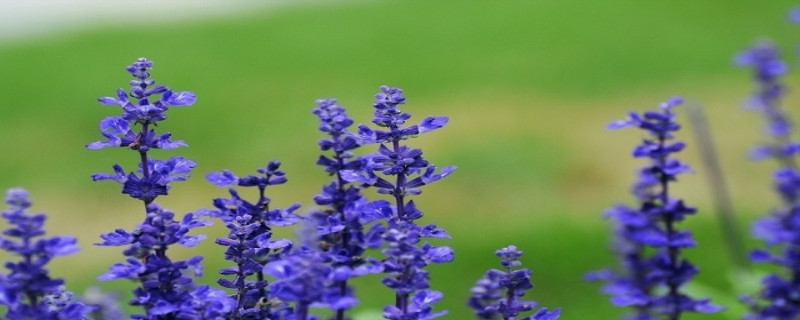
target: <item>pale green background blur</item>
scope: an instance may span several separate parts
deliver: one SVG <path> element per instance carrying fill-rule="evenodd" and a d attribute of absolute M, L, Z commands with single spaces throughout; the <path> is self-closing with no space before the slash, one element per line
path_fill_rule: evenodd
<path fill-rule="evenodd" d="M 498 266 L 493 251 L 512 243 L 525 250 L 524 264 L 534 270 L 535 289 L 527 296 L 548 306 L 565 308 L 563 319 L 616 319 L 620 313 L 600 292 L 600 284 L 584 283 L 583 272 L 617 263 L 609 251 L 610 227 L 602 218 L 604 208 L 631 199 L 627 192 L 641 163 L 628 155 L 643 134 L 632 130 L 609 132 L 604 126 L 629 111 L 652 108 L 672 95 L 683 95 L 689 103 L 705 107 L 742 228 L 779 202 L 770 190 L 772 163 L 751 163 L 745 155 L 753 144 L 764 139 L 761 119 L 740 104 L 754 89 L 749 71 L 732 65 L 732 56 L 761 37 L 775 38 L 793 67 L 798 65 L 799 26 L 789 24 L 785 16 L 792 3 L 784 1 L 499 1 L 401 1 L 313 1 L 203 6 L 177 2 L 116 5 L 82 2 L 2 3 L 5 20 L 0 37 L 0 188 L 22 186 L 31 190 L 36 210 L 50 213 L 48 228 L 52 233 L 78 235 L 83 252 L 54 261 L 52 275 L 68 278 L 69 289 L 80 293 L 122 256 L 118 248 L 93 247 L 99 234 L 119 228 L 131 229 L 142 219 L 141 204 L 119 193 L 120 187 L 112 182 L 90 182 L 91 173 L 109 171 L 115 162 L 132 169 L 137 155 L 127 150 L 86 151 L 83 145 L 101 138 L 97 123 L 104 117 L 120 113 L 116 107 L 101 106 L 95 99 L 127 87 L 126 66 L 140 56 L 156 61 L 152 77 L 176 90 L 193 90 L 199 96 L 196 106 L 171 110 L 160 128 L 189 143 L 190 148 L 152 152 L 155 158 L 181 154 L 200 163 L 192 179 L 175 185 L 161 203 L 181 214 L 210 206 L 211 199 L 226 193 L 203 180 L 205 173 L 226 168 L 245 174 L 273 159 L 283 160 L 290 182 L 269 192 L 278 207 L 298 202 L 306 206 L 328 178 L 314 162 L 319 154 L 317 120 L 310 112 L 317 98 L 336 97 L 360 124 L 370 121 L 372 97 L 383 84 L 404 88 L 409 103 L 404 108 L 418 119 L 428 115 L 447 115 L 452 119 L 446 128 L 408 142 L 422 149 L 433 164 L 459 166 L 456 174 L 427 188 L 416 200 L 429 221 L 448 229 L 455 239 L 441 242 L 456 248 L 456 263 L 432 267 L 433 287 L 447 293 L 441 307 L 451 310 L 448 319 L 470 319 L 470 312 L 464 305 L 470 287 L 487 268 Z M 673 192 L 701 210 L 680 227 L 693 229 L 701 246 L 686 252 L 702 269 L 694 290 L 730 307 L 730 311 L 702 319 L 737 319 L 742 309 L 735 302 L 746 276 L 733 275 L 712 207 L 709 189 L 691 130 L 679 134 L 691 146 L 682 156 L 698 173 L 683 177 Z M 211 238 L 197 250 L 174 250 L 176 258 L 200 253 L 206 255 L 207 281 L 214 281 L 217 269 L 226 264 L 212 239 L 226 232 L 220 225 L 204 230 Z M 394 301 L 391 293 L 373 278 L 358 284 L 364 300 L 360 312 L 368 313 Z M 129 291 L 132 285 L 119 280 L 102 286 Z M 786 80 L 791 89 L 800 87 L 796 74 Z M 796 106 L 800 99 L 792 93 L 787 106 Z M 749 248 L 760 244 L 747 239 Z"/>

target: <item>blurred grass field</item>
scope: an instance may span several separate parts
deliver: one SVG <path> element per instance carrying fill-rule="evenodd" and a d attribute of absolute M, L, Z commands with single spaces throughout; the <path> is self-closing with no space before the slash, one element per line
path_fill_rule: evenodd
<path fill-rule="evenodd" d="M 119 110 L 96 103 L 96 97 L 112 95 L 130 80 L 123 68 L 140 56 L 156 61 L 152 77 L 176 90 L 194 90 L 200 99 L 194 107 L 173 109 L 161 127 L 191 147 L 152 154 L 157 157 L 181 154 L 199 163 L 192 180 L 177 184 L 161 203 L 181 214 L 210 206 L 211 199 L 225 194 L 202 179 L 206 172 L 228 168 L 239 173 L 249 172 L 273 159 L 281 159 L 291 182 L 270 192 L 274 202 L 280 207 L 296 202 L 310 207 L 312 198 L 328 178 L 316 165 L 317 120 L 310 112 L 317 98 L 336 97 L 361 124 L 370 121 L 372 98 L 382 84 L 404 88 L 409 103 L 404 108 L 418 119 L 434 114 L 452 117 L 446 128 L 413 141 L 435 165 L 458 165 L 455 175 L 430 187 L 417 199 L 427 218 L 450 231 L 457 258 L 453 264 L 432 267 L 433 287 L 447 293 L 441 307 L 451 310 L 448 319 L 469 319 L 470 312 L 464 305 L 470 287 L 486 269 L 497 265 L 493 250 L 513 243 L 525 251 L 524 264 L 533 269 L 536 287 L 528 296 L 547 306 L 564 308 L 564 319 L 616 319 L 622 310 L 612 307 L 597 285 L 582 281 L 584 272 L 616 263 L 609 251 L 610 229 L 601 217 L 604 208 L 631 199 L 627 191 L 641 162 L 629 158 L 630 149 L 642 136 L 634 131 L 607 132 L 605 123 L 624 117 L 627 110 L 645 110 L 676 94 L 705 107 L 743 227 L 778 202 L 769 190 L 771 163 L 752 163 L 745 158 L 749 148 L 763 137 L 759 116 L 741 109 L 741 102 L 752 90 L 749 71 L 732 66 L 732 55 L 767 35 L 783 46 L 792 65 L 797 65 L 794 48 L 800 41 L 800 26 L 792 26 L 784 19 L 790 4 L 782 2 L 735 2 L 529 1 L 335 1 L 255 10 L 234 16 L 175 23 L 107 25 L 0 43 L 0 147 L 0 186 L 30 188 L 37 210 L 50 213 L 49 231 L 59 234 L 78 234 L 83 252 L 54 261 L 53 275 L 66 277 L 71 289 L 79 293 L 122 256 L 119 249 L 93 247 L 100 233 L 134 226 L 141 218 L 140 204 L 120 194 L 117 184 L 90 182 L 89 174 L 110 170 L 115 161 L 131 169 L 137 157 L 127 150 L 85 151 L 84 144 L 100 139 L 97 122 Z M 703 271 L 698 278 L 703 290 L 728 303 L 735 291 L 722 239 L 690 130 L 680 134 L 691 146 L 682 157 L 698 171 L 676 184 L 675 194 L 700 207 L 700 214 L 681 226 L 694 230 L 701 246 L 686 252 Z M 389 291 L 374 281 L 360 284 L 364 307 L 376 308 L 393 300 Z M 214 281 L 216 269 L 224 264 L 221 253 L 210 239 L 200 249 L 207 258 L 207 281 Z M 735 304 L 729 312 L 702 319 L 738 319 Z M 225 233 L 220 225 L 206 230 L 212 239 Z M 112 282 L 105 287 L 130 289 L 127 283 Z M 786 80 L 792 88 L 800 87 L 797 75 Z M 198 254 L 198 250 L 175 250 L 180 255 Z M 787 106 L 800 102 L 793 96 Z"/>

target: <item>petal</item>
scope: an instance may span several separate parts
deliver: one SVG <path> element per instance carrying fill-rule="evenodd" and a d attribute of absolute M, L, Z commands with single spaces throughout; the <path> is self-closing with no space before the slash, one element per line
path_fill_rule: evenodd
<path fill-rule="evenodd" d="M 233 185 L 237 183 L 239 179 L 238 177 L 234 175 L 231 171 L 227 170 L 223 170 L 222 172 L 212 172 L 206 175 L 206 179 L 213 184 L 219 187 L 225 187 Z"/>
<path fill-rule="evenodd" d="M 441 117 L 428 117 L 423 120 L 423 122 L 418 125 L 419 133 L 423 133 L 431 131 L 438 129 L 442 127 L 449 122 L 449 117 L 439 116 Z"/>
<path fill-rule="evenodd" d="M 196 102 L 196 96 L 194 92 L 188 91 L 184 91 L 180 92 L 174 93 L 169 97 L 168 103 L 173 106 L 190 106 Z"/>

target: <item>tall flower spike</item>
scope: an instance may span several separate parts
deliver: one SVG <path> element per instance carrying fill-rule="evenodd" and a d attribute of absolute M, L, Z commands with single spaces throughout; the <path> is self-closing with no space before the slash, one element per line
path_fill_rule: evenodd
<path fill-rule="evenodd" d="M 697 274 L 699 270 L 681 255 L 682 250 L 696 245 L 689 231 L 677 230 L 677 224 L 687 216 L 696 213 L 695 209 L 684 204 L 682 200 L 674 198 L 668 192 L 670 183 L 676 181 L 679 175 L 690 170 L 689 166 L 671 156 L 685 148 L 684 142 L 672 142 L 674 133 L 681 128 L 675 120 L 674 108 L 682 103 L 682 99 L 676 97 L 662 104 L 659 110 L 646 112 L 642 114 L 631 112 L 628 119 L 613 122 L 609 125 L 610 129 L 633 127 L 645 130 L 650 136 L 634 149 L 633 156 L 639 158 L 647 158 L 650 163 L 639 171 L 639 178 L 632 190 L 638 201 L 638 207 L 619 205 L 607 211 L 606 215 L 617 221 L 616 240 L 617 250 L 621 257 L 623 270 L 617 273 L 607 270 L 593 273 L 588 276 L 591 280 L 604 280 L 608 282 L 603 291 L 613 296 L 612 303 L 617 306 L 634 308 L 635 312 L 625 319 L 663 319 L 678 320 L 683 312 L 711 313 L 721 311 L 720 307 L 711 304 L 708 299 L 694 299 L 681 291 L 681 287 Z"/>
<path fill-rule="evenodd" d="M 362 256 L 367 248 L 376 248 L 380 246 L 380 241 L 374 241 L 384 227 L 376 223 L 365 235 L 365 225 L 375 220 L 389 218 L 380 212 L 370 211 L 371 206 L 366 198 L 362 195 L 358 186 L 344 180 L 342 174 L 343 170 L 363 170 L 364 160 L 355 157 L 352 151 L 362 145 L 348 130 L 354 121 L 348 116 L 344 107 L 337 105 L 336 99 L 321 99 L 316 101 L 317 107 L 312 111 L 320 120 L 319 130 L 328 135 L 319 141 L 321 151 L 328 151 L 331 155 L 321 155 L 316 162 L 333 178 L 314 199 L 315 203 L 323 208 L 309 214 L 310 222 L 315 228 L 316 248 L 310 249 L 320 261 L 336 271 L 336 281 L 324 281 L 326 304 L 336 311 L 335 320 L 343 320 L 347 309 L 352 308 L 357 302 L 352 289 L 348 284 L 349 279 L 368 273 L 376 273 L 382 271 L 381 263 L 373 258 Z"/>
<path fill-rule="evenodd" d="M 275 303 L 274 295 L 267 290 L 268 283 L 265 279 L 263 268 L 267 263 L 281 259 L 292 246 L 292 242 L 286 239 L 272 239 L 272 228 L 276 226 L 287 226 L 295 224 L 300 218 L 294 213 L 300 205 L 293 205 L 286 209 L 270 209 L 271 200 L 265 194 L 267 186 L 283 184 L 287 181 L 284 172 L 280 170 L 280 162 L 275 160 L 270 162 L 263 168 L 256 170 L 260 174 L 240 177 L 227 170 L 209 173 L 206 178 L 218 187 L 234 186 L 245 187 L 254 187 L 258 189 L 259 198 L 254 203 L 243 199 L 235 189 L 229 189 L 230 198 L 218 198 L 213 200 L 214 209 L 206 210 L 200 213 L 214 217 L 223 221 L 229 230 L 228 236 L 216 239 L 216 243 L 226 247 L 225 258 L 236 265 L 221 269 L 220 274 L 224 276 L 232 276 L 233 280 L 221 277 L 217 282 L 224 287 L 235 291 L 232 297 L 236 302 L 229 319 L 278 319 L 290 312 L 283 303 Z"/>
<path fill-rule="evenodd" d="M 378 152 L 364 157 L 365 167 L 361 170 L 343 170 L 340 175 L 344 180 L 374 187 L 382 194 L 390 195 L 394 203 L 383 201 L 373 202 L 370 211 L 386 213 L 388 217 L 382 239 L 386 248 L 382 251 L 386 257 L 383 263 L 384 272 L 388 274 L 383 280 L 383 284 L 395 291 L 396 296 L 395 303 L 384 308 L 384 318 L 396 320 L 415 319 L 433 319 L 446 313 L 432 311 L 432 305 L 440 300 L 441 293 L 429 289 L 429 276 L 425 268 L 428 264 L 449 262 L 454 258 L 452 249 L 446 246 L 436 247 L 420 241 L 424 238 L 450 238 L 447 232 L 435 225 L 419 226 L 413 222 L 424 215 L 407 196 L 421 194 L 420 187 L 444 178 L 454 171 L 456 167 L 446 167 L 437 172 L 435 167 L 425 160 L 420 149 L 413 149 L 400 143 L 408 138 L 443 127 L 448 121 L 448 117 L 428 117 L 418 124 L 406 126 L 406 121 L 412 118 L 410 114 L 402 112 L 399 108 L 406 100 L 401 89 L 382 86 L 376 97 L 373 123 L 380 128 L 374 130 L 365 125 L 359 127 L 358 137 L 362 143 L 379 143 Z"/>
<path fill-rule="evenodd" d="M 534 310 L 538 304 L 533 301 L 520 301 L 527 290 L 534 288 L 531 279 L 531 270 L 527 268 L 515 269 L 522 264 L 519 259 L 523 253 L 513 245 L 496 251 L 495 253 L 501 260 L 503 270 L 491 269 L 485 273 L 484 277 L 477 281 L 471 290 L 471 296 L 466 305 L 474 309 L 474 313 L 478 318 L 487 320 L 500 319 L 508 320 L 515 319 L 542 320 L 554 320 L 560 318 L 561 308 L 550 310 L 542 308 L 525 318 L 518 318 L 521 313 Z"/>
<path fill-rule="evenodd" d="M 774 264 L 784 271 L 768 275 L 762 279 L 763 289 L 755 296 L 742 298 L 750 307 L 751 313 L 744 318 L 750 320 L 773 319 L 792 319 L 800 316 L 800 301 L 796 298 L 800 293 L 800 236 L 800 219 L 800 174 L 795 157 L 800 149 L 800 143 L 792 140 L 793 128 L 780 103 L 786 90 L 779 78 L 787 72 L 786 64 L 781 60 L 778 49 L 771 42 L 761 41 L 750 49 L 738 55 L 740 64 L 752 68 L 758 89 L 751 101 L 755 100 L 771 128 L 777 128 L 781 130 L 768 130 L 770 141 L 757 146 L 755 154 L 757 159 L 774 158 L 780 166 L 774 173 L 774 187 L 782 199 L 782 204 L 767 215 L 757 220 L 752 227 L 753 234 L 767 243 L 768 248 L 755 250 L 750 254 L 753 262 Z M 796 8 L 791 15 L 796 15 Z"/>
<path fill-rule="evenodd" d="M 153 149 L 172 149 L 186 145 L 181 141 L 173 141 L 169 133 L 157 134 L 153 128 L 157 123 L 166 119 L 166 112 L 170 106 L 187 106 L 195 103 L 195 95 L 190 92 L 175 92 L 162 85 L 154 86 L 155 81 L 150 79 L 151 61 L 141 58 L 125 69 L 136 79 L 130 81 L 131 89 L 127 92 L 120 89 L 115 97 L 103 97 L 98 100 L 105 105 L 118 105 L 122 107 L 123 115 L 103 119 L 100 125 L 106 140 L 89 144 L 87 148 L 123 147 L 132 149 L 139 154 L 138 171 L 126 173 L 122 166 L 114 164 L 114 173 L 93 174 L 92 180 L 112 180 L 122 184 L 122 193 L 142 201 L 145 209 L 145 219 L 132 233 L 121 229 L 100 236 L 104 240 L 96 245 L 105 246 L 127 246 L 123 253 L 127 257 L 126 262 L 113 265 L 107 274 L 100 276 L 99 280 L 128 279 L 139 282 L 140 286 L 134 290 L 135 298 L 129 304 L 143 307 L 146 314 L 133 316 L 137 319 L 212 319 L 218 316 L 223 316 L 233 307 L 233 303 L 223 292 L 202 286 L 195 286 L 193 279 L 185 274 L 194 269 L 194 276 L 202 275 L 201 257 L 194 257 L 184 261 L 174 261 L 166 254 L 169 247 L 178 244 L 189 247 L 197 244 L 205 237 L 187 234 L 191 229 L 210 224 L 210 222 L 199 220 L 192 214 L 185 215 L 179 222 L 174 213 L 162 208 L 153 201 L 159 196 L 166 195 L 172 181 L 185 181 L 196 162 L 177 156 L 172 157 L 167 161 L 151 159 L 147 151 Z M 193 299 L 203 299 L 201 304 Z"/>
<path fill-rule="evenodd" d="M 0 304 L 6 308 L 5 319 L 50 319 L 57 320 L 84 319 L 93 309 L 71 299 L 72 294 L 63 290 L 64 280 L 50 277 L 46 266 L 54 257 L 72 254 L 78 250 L 75 238 L 62 236 L 42 238 L 45 234 L 44 226 L 46 214 L 31 214 L 27 212 L 31 204 L 28 198 L 28 192 L 23 189 L 8 189 L 6 199 L 7 209 L 2 212 L 2 218 L 6 220 L 10 227 L 4 231 L 0 237 L 0 249 L 19 257 L 20 261 L 7 261 L 4 266 L 9 270 L 9 274 L 0 274 Z"/>
<path fill-rule="evenodd" d="M 196 164 L 192 161 L 181 157 L 174 157 L 166 161 L 156 161 L 148 158 L 148 151 L 152 149 L 173 149 L 187 145 L 181 140 L 172 141 L 170 133 L 157 134 L 153 128 L 161 121 L 166 120 L 166 111 L 172 106 L 191 106 L 196 100 L 195 94 L 189 91 L 175 92 L 163 85 L 154 86 L 155 81 L 149 78 L 153 62 L 141 57 L 125 69 L 136 79 L 129 82 L 131 86 L 129 92 L 119 88 L 115 97 L 102 97 L 97 100 L 105 105 L 119 105 L 124 113 L 120 116 L 107 117 L 100 122 L 101 134 L 107 139 L 87 144 L 87 149 L 100 149 L 110 147 L 128 148 L 138 152 L 140 160 L 138 171 L 126 173 L 120 165 L 114 164 L 114 174 L 100 173 L 92 176 L 93 181 L 112 180 L 123 185 L 122 193 L 143 201 L 145 205 L 151 203 L 159 196 L 167 194 L 170 181 L 182 181 Z"/>
<path fill-rule="evenodd" d="M 738 65 L 748 67 L 752 69 L 754 79 L 757 85 L 757 89 L 746 102 L 746 106 L 761 113 L 767 121 L 766 133 L 773 138 L 774 142 L 761 144 L 752 151 L 752 156 L 756 159 L 775 158 L 782 162 L 792 162 L 792 156 L 800 150 L 800 146 L 796 143 L 791 143 L 790 138 L 794 126 L 780 105 L 786 91 L 785 85 L 781 81 L 781 77 L 788 72 L 788 65 L 781 59 L 779 50 L 772 42 L 764 40 L 758 42 L 752 47 L 738 54 L 735 59 Z M 782 163 L 786 165 L 794 165 L 794 163 Z"/>

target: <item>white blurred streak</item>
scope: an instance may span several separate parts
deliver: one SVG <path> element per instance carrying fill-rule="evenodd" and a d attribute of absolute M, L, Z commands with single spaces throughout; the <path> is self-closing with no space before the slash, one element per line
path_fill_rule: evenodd
<path fill-rule="evenodd" d="M 281 4 L 308 2 L 306 1 L 277 0 L 132 0 L 0 0 L 0 41 L 9 39 L 72 29 L 101 24 L 141 24 L 157 21 L 179 21 L 199 17 L 217 16 Z"/>

